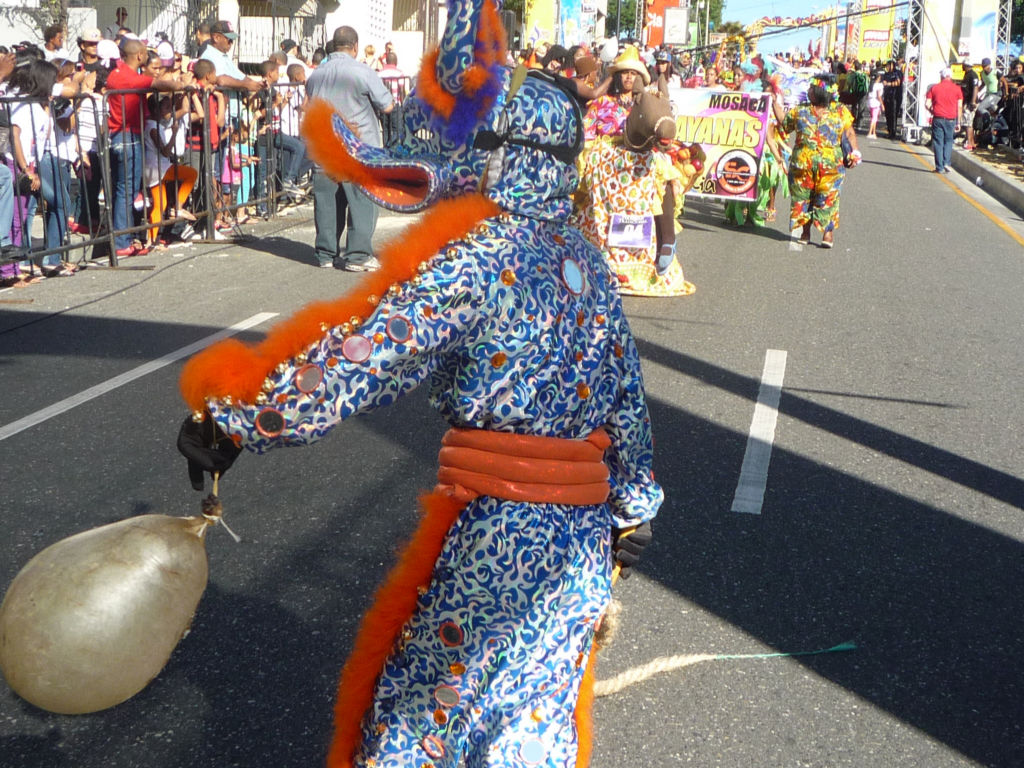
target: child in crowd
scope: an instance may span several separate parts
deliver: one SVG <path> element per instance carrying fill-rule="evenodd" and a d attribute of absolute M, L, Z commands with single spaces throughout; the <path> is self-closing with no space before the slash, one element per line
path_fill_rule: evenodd
<path fill-rule="evenodd" d="M 234 217 L 238 225 L 250 221 L 245 207 L 248 197 L 247 177 L 251 186 L 252 168 L 253 163 L 249 149 L 249 135 L 246 127 L 241 126 L 232 130 L 229 141 L 225 149 L 223 167 L 221 173 L 221 187 L 223 194 L 223 207 L 228 211 L 235 206 Z"/>
<path fill-rule="evenodd" d="M 144 125 L 145 158 L 144 169 L 145 184 L 149 188 L 152 201 L 149 219 L 152 226 L 149 231 L 149 242 L 164 246 L 167 242 L 158 238 L 158 224 L 162 221 L 169 199 L 176 202 L 172 217 L 195 221 L 195 216 L 185 208 L 185 203 L 195 184 L 198 175 L 194 168 L 179 163 L 185 151 L 185 134 L 181 121 L 187 108 L 183 100 L 176 112 L 174 97 L 154 94 L 149 97 L 149 115 Z"/>
<path fill-rule="evenodd" d="M 56 194 L 60 195 L 67 215 L 67 223 L 70 231 L 77 231 L 77 226 L 74 213 L 78 206 L 78 184 L 71 185 L 71 179 L 76 179 L 81 156 L 77 132 L 76 116 L 73 102 L 66 99 L 58 99 L 53 102 L 54 108 L 54 133 L 56 154 L 59 169 Z M 63 86 L 72 88 L 76 67 L 74 62 L 65 60 L 58 65 L 57 81 Z"/>
<path fill-rule="evenodd" d="M 212 165 L 212 195 L 214 200 L 220 200 L 220 171 L 222 170 L 223 158 L 220 151 L 222 130 L 225 126 L 227 113 L 224 94 L 216 90 L 216 81 L 217 75 L 214 63 L 204 58 L 195 62 L 193 73 L 196 84 L 205 91 L 207 97 L 197 104 L 194 99 L 191 110 L 191 130 L 190 147 L 197 159 L 200 177 L 205 178 L 205 149 L 209 149 Z M 209 143 L 204 142 L 203 123 L 208 115 Z M 215 228 L 219 223 L 221 228 L 227 226 L 224 221 L 222 212 L 218 212 L 215 222 Z"/>
<path fill-rule="evenodd" d="M 876 128 L 877 121 L 880 113 L 884 112 L 883 93 L 884 87 L 881 81 L 881 75 L 876 73 L 873 80 L 868 96 L 868 104 L 870 115 L 870 122 L 869 131 L 867 137 L 871 139 L 877 139 Z"/>
<path fill-rule="evenodd" d="M 103 94 L 106 89 L 107 70 L 98 69 L 94 89 L 90 91 L 83 90 L 83 94 L 77 105 L 76 116 L 80 156 L 77 207 L 71 212 L 75 222 L 70 229 L 75 233 L 90 236 L 98 234 L 101 222 L 100 216 L 99 195 L 102 187 L 103 175 L 101 159 L 98 151 L 100 138 L 103 134 L 103 127 L 107 125 L 107 112 Z"/>
<path fill-rule="evenodd" d="M 296 182 L 313 166 L 306 156 L 305 145 L 301 138 L 299 130 L 306 99 L 305 89 L 306 75 L 303 64 L 295 63 L 288 66 L 286 72 L 288 83 L 279 89 L 281 97 L 275 104 L 278 118 L 275 125 L 276 131 L 274 137 L 275 146 L 282 150 L 281 161 L 282 188 L 286 196 L 298 203 L 304 196 L 304 192 Z"/>

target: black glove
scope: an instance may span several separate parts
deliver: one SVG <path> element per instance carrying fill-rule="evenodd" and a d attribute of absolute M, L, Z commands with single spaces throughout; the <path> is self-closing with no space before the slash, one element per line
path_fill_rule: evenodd
<path fill-rule="evenodd" d="M 177 449 L 187 458 L 189 478 L 194 489 L 200 491 L 204 489 L 204 472 L 224 474 L 231 466 L 242 450 L 219 427 L 208 413 L 202 422 L 195 422 L 191 416 L 186 418 L 180 429 L 177 441 Z"/>
<path fill-rule="evenodd" d="M 632 568 L 639 562 L 640 556 L 644 549 L 652 541 L 652 530 L 650 522 L 645 522 L 635 528 L 627 529 L 618 529 L 614 530 L 613 554 L 615 562 L 620 566 L 620 577 L 624 579 L 629 577 Z"/>

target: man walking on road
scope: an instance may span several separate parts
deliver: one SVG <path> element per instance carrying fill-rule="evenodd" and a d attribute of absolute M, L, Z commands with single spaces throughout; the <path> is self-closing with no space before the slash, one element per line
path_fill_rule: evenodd
<path fill-rule="evenodd" d="M 377 74 L 368 66 L 356 60 L 359 42 L 357 31 L 348 25 L 335 29 L 333 36 L 334 50 L 307 79 L 306 88 L 309 99 L 323 99 L 330 103 L 356 131 L 363 142 L 378 147 L 382 146 L 380 124 L 375 109 L 384 114 L 390 113 L 394 106 L 392 94 Z M 317 168 L 313 176 L 314 218 L 316 232 L 315 255 L 320 266 L 326 268 L 338 267 L 353 272 L 375 271 L 380 265 L 372 251 L 371 242 L 375 229 L 378 214 L 376 206 L 357 185 L 348 182 L 336 183 Z M 344 261 L 340 260 L 339 245 L 341 236 L 346 230 L 346 218 L 348 225 Z"/>
<path fill-rule="evenodd" d="M 950 164 L 954 135 L 962 112 L 963 98 L 962 90 L 953 82 L 951 68 L 942 68 L 940 75 L 940 82 L 929 87 L 926 96 L 925 107 L 932 115 L 932 145 L 935 161 L 935 172 L 940 173 L 950 173 L 952 169 Z"/>

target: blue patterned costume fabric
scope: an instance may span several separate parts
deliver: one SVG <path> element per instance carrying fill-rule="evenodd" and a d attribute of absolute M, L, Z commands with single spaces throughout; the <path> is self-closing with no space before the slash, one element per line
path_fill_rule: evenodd
<path fill-rule="evenodd" d="M 443 147 L 443 137 L 415 138 L 394 153 L 365 152 L 341 125 L 337 133 L 370 167 L 449 157 L 448 173 L 437 178 L 448 194 L 479 186 L 488 168 L 484 191 L 506 211 L 444 247 L 410 281 L 393 287 L 360 326 L 335 326 L 301 356 L 281 364 L 265 383 L 263 405 L 210 399 L 207 406 L 220 427 L 254 452 L 315 442 L 345 418 L 389 404 L 426 381 L 431 404 L 450 425 L 577 440 L 604 426 L 612 442 L 605 455 L 611 491 L 607 504 L 580 506 L 519 502 L 481 496 L 468 503 L 448 533 L 431 580 L 378 678 L 373 707 L 366 713 L 356 765 L 380 768 L 539 766 L 570 768 L 577 760 L 574 709 L 595 626 L 610 600 L 611 531 L 652 519 L 663 499 L 651 472 L 651 435 L 639 359 L 612 275 L 602 254 L 567 224 L 576 170 L 535 145 L 513 143 L 492 152 Z M 542 78 L 529 77 L 509 106 L 503 94 L 480 124 L 539 142 L 573 144 L 582 120 L 571 98 Z M 413 107 L 406 118 L 416 124 L 424 115 Z"/>
<path fill-rule="evenodd" d="M 606 260 L 575 229 L 515 215 L 489 221 L 486 232 L 456 243 L 433 259 L 419 281 L 384 299 L 357 335 L 332 329 L 305 359 L 276 373 L 269 396 L 288 426 L 275 438 L 260 434 L 255 425 L 261 406 L 210 402 L 211 412 L 225 432 L 241 436 L 252 451 L 313 442 L 346 417 L 389 404 L 428 378 L 431 402 L 450 424 L 539 435 L 580 438 L 605 424 L 613 443 L 606 454 L 613 489 L 609 504 L 585 507 L 519 503 L 484 497 L 470 503 L 449 535 L 431 585 L 407 631 L 404 648 L 392 656 L 380 679 L 374 710 L 365 724 L 363 765 L 417 767 L 432 759 L 435 766 L 478 766 L 519 765 L 572 766 L 575 759 L 573 715 L 580 675 L 591 647 L 594 623 L 606 607 L 610 590 L 610 530 L 652 519 L 663 497 L 651 474 L 651 439 L 638 356 Z M 566 259 L 579 266 L 586 286 L 575 295 L 562 275 Z M 441 708 L 437 697 L 442 686 L 456 704 Z M 447 623 L 462 641 L 453 644 L 440 633 Z"/>

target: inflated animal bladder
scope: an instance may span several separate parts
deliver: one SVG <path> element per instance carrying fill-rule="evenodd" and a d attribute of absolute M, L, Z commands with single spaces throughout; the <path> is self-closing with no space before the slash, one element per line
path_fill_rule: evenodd
<path fill-rule="evenodd" d="M 188 629 L 207 582 L 208 568 L 204 539 L 205 530 L 215 518 L 143 515 L 93 529 L 59 541 L 35 555 L 15 577 L 0 607 L 0 669 L 13 691 L 41 709 L 64 714 L 88 713 L 111 707 L 138 693 L 159 673 Z"/>

